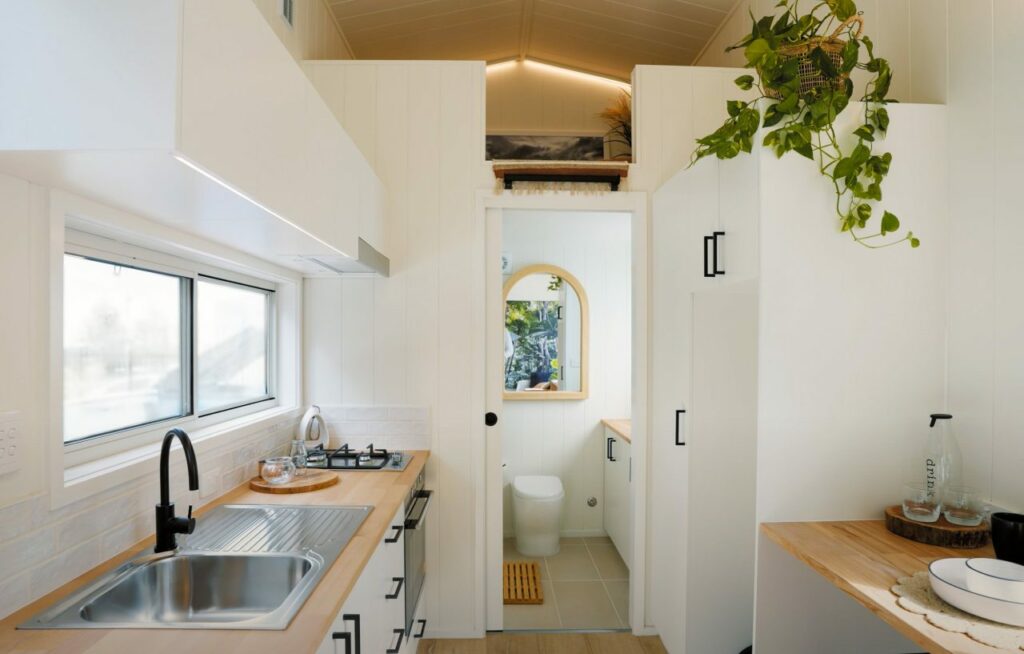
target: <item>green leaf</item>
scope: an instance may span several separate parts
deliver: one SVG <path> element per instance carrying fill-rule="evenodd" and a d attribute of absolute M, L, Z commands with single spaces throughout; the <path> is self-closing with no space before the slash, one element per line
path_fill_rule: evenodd
<path fill-rule="evenodd" d="M 900 226 L 900 222 L 897 216 L 888 211 L 885 211 L 881 221 L 881 232 L 883 235 L 897 231 Z"/>
<path fill-rule="evenodd" d="M 771 52 L 771 47 L 766 39 L 758 38 L 749 44 L 745 50 L 745 56 L 749 65 L 758 65 L 761 61 L 763 57 Z"/>
<path fill-rule="evenodd" d="M 880 107 L 873 112 L 873 117 L 878 130 L 884 133 L 887 131 L 890 123 L 890 119 L 887 111 L 884 107 Z"/>
<path fill-rule="evenodd" d="M 804 143 L 804 144 L 794 147 L 793 150 L 794 151 L 808 159 L 813 160 L 814 158 L 813 151 L 812 147 L 810 143 Z"/>
<path fill-rule="evenodd" d="M 865 222 L 871 218 L 872 212 L 872 207 L 867 204 L 860 204 L 856 206 L 856 213 L 858 218 L 861 222 Z"/>
<path fill-rule="evenodd" d="M 833 13 L 839 20 L 844 21 L 851 16 L 857 13 L 857 9 L 853 0 L 826 0 L 827 4 Z"/>
<path fill-rule="evenodd" d="M 860 36 L 860 41 L 864 43 L 868 52 L 868 56 L 871 61 L 875 58 L 873 52 L 874 46 L 873 41 L 866 35 Z"/>
<path fill-rule="evenodd" d="M 753 86 L 755 80 L 752 75 L 744 75 L 735 79 L 734 82 L 740 89 L 745 90 L 750 90 Z"/>
<path fill-rule="evenodd" d="M 854 131 L 854 135 L 863 140 L 871 142 L 875 141 L 874 134 L 874 127 L 870 125 L 863 125 Z"/>
<path fill-rule="evenodd" d="M 920 245 L 920 241 L 918 238 L 914 237 L 910 237 L 909 240 L 912 248 L 918 248 Z"/>
<path fill-rule="evenodd" d="M 809 53 L 809 59 L 817 69 L 821 71 L 824 76 L 828 79 L 834 79 L 838 76 L 838 72 L 830 58 L 820 47 L 817 47 Z"/>
<path fill-rule="evenodd" d="M 833 169 L 832 176 L 835 179 L 844 179 L 856 173 L 859 168 L 859 164 L 850 157 L 847 157 L 840 160 Z"/>
<path fill-rule="evenodd" d="M 729 116 L 734 118 L 738 116 L 744 107 L 745 103 L 741 101 L 729 100 L 727 103 L 727 109 Z"/>
<path fill-rule="evenodd" d="M 763 125 L 765 128 L 772 127 L 779 123 L 783 119 L 785 115 L 779 111 L 777 103 L 776 105 L 769 105 L 766 110 L 764 116 Z"/>
<path fill-rule="evenodd" d="M 858 41 L 854 40 L 849 40 L 843 48 L 842 57 L 842 71 L 845 73 L 849 73 L 855 68 L 859 58 L 859 50 L 860 46 Z"/>

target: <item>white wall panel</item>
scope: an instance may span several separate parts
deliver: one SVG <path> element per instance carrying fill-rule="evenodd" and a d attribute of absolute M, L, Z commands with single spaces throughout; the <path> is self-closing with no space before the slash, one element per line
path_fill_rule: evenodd
<path fill-rule="evenodd" d="M 354 58 L 325 0 L 293 0 L 294 8 L 294 25 L 290 27 L 281 15 L 281 0 L 253 0 L 278 37 L 297 61 L 316 59 L 336 60 Z"/>
<path fill-rule="evenodd" d="M 474 224 L 475 192 L 493 184 L 483 160 L 484 110 L 484 64 L 467 62 L 358 62 L 306 62 L 306 71 L 338 119 L 353 137 L 387 188 L 385 234 L 392 267 L 389 279 L 345 277 L 338 292 L 337 282 L 327 279 L 307 279 L 306 287 L 320 302 L 306 304 L 306 319 L 314 323 L 341 314 L 340 328 L 317 330 L 318 338 L 333 340 L 334 344 L 311 343 L 306 351 L 341 352 L 341 368 L 321 369 L 330 362 L 307 358 L 307 401 L 327 404 L 420 406 L 430 408 L 433 453 L 427 467 L 428 485 L 437 492 L 438 510 L 428 534 L 428 567 L 434 571 L 427 587 L 432 634 L 471 635 L 484 627 L 475 624 L 477 597 L 476 524 L 478 465 L 483 430 L 482 226 Z M 331 375 L 341 376 L 340 398 L 337 384 L 324 381 Z"/>

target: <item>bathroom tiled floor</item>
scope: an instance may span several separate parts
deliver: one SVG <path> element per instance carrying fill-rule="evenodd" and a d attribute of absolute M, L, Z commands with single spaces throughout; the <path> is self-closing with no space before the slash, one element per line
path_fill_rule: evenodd
<path fill-rule="evenodd" d="M 628 601 L 629 571 L 608 537 L 593 538 L 563 538 L 558 555 L 539 559 L 545 602 L 541 605 L 504 605 L 504 629 L 510 630 L 628 629 Z M 504 560 L 539 560 L 519 554 L 515 547 L 515 538 L 504 540 Z"/>

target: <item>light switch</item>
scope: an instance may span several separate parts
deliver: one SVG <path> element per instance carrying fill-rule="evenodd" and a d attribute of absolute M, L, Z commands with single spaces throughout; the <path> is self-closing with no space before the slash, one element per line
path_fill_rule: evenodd
<path fill-rule="evenodd" d="M 24 428 L 20 411 L 0 412 L 0 475 L 20 470 L 23 453 Z"/>

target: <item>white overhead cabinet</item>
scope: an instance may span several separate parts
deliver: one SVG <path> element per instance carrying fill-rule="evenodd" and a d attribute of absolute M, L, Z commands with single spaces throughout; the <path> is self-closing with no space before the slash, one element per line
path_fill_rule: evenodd
<path fill-rule="evenodd" d="M 944 107 L 900 104 L 889 107 L 893 125 L 880 147 L 893 153 L 894 163 L 885 186 L 885 207 L 899 214 L 924 242 L 917 251 L 904 244 L 889 250 L 870 251 L 838 232 L 833 188 L 813 163 L 793 154 L 780 160 L 763 148 L 725 163 L 708 159 L 671 177 L 654 195 L 652 225 L 651 423 L 650 616 L 670 654 L 737 653 L 752 643 L 761 654 L 805 651 L 777 635 L 804 631 L 815 621 L 785 614 L 787 590 L 761 583 L 771 562 L 758 561 L 756 589 L 758 629 L 754 625 L 756 524 L 767 521 L 875 518 L 900 487 L 899 469 L 880 460 L 928 411 L 930 379 L 941 378 L 946 213 L 940 193 L 945 178 Z M 841 130 L 852 130 L 861 116 L 855 104 L 841 118 Z M 891 393 L 892 388 L 916 389 L 906 394 Z"/>
<path fill-rule="evenodd" d="M 0 170 L 43 184 L 63 188 L 113 206 L 181 228 L 290 267 L 315 272 L 331 267 L 346 269 L 369 246 L 382 250 L 383 187 L 378 178 L 251 0 L 110 0 L 87 2 L 40 0 L 7 7 L 0 35 Z"/>

